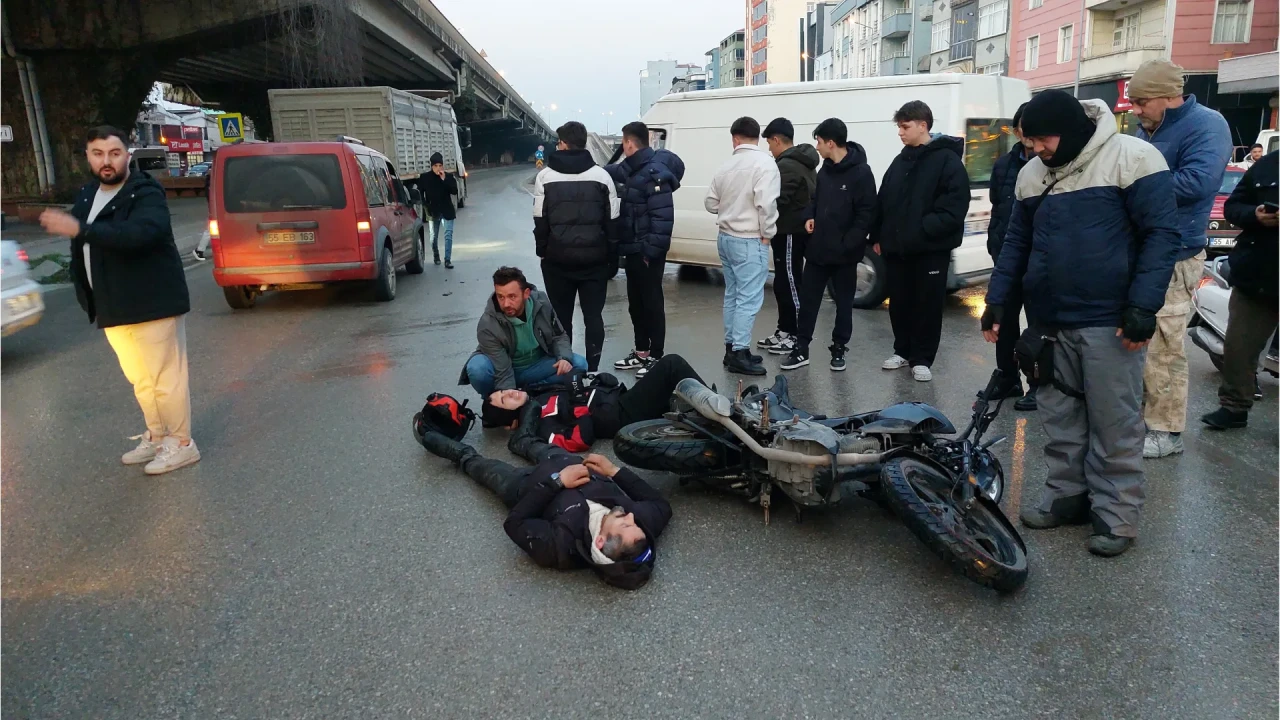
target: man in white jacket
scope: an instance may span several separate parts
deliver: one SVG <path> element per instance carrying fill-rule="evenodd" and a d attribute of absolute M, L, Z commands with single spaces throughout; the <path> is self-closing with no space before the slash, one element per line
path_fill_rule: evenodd
<path fill-rule="evenodd" d="M 725 281 L 724 314 L 726 354 L 723 363 L 730 372 L 752 375 L 766 375 L 760 358 L 749 351 L 755 317 L 762 307 L 768 270 L 769 244 L 775 234 L 778 217 L 777 202 L 780 192 L 780 177 L 776 163 L 770 153 L 759 145 L 760 125 L 751 117 L 740 117 L 730 128 L 734 150 L 733 155 L 718 171 L 711 182 L 705 204 L 706 210 L 716 214 L 719 229 L 718 249 Z"/>

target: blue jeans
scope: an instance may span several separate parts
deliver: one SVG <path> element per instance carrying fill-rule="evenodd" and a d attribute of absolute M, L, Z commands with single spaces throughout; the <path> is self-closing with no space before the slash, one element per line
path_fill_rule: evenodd
<path fill-rule="evenodd" d="M 718 249 L 725 285 L 723 312 L 726 344 L 731 344 L 734 350 L 750 348 L 754 321 L 763 304 L 765 287 L 768 271 L 769 248 L 758 238 L 740 238 L 720 232 L 718 238 Z"/>
<path fill-rule="evenodd" d="M 482 398 L 487 398 L 495 389 L 494 384 L 495 370 L 492 362 L 488 356 L 479 353 L 472 356 L 466 364 L 466 372 L 471 385 Z M 524 368 L 515 369 L 516 386 L 520 388 L 528 388 L 548 380 L 556 376 L 555 364 L 558 359 L 548 356 L 544 356 L 533 364 Z M 575 371 L 587 371 L 587 361 L 583 356 L 576 353 L 572 355 L 571 363 Z"/>
<path fill-rule="evenodd" d="M 443 229 L 445 245 L 444 257 L 446 262 L 451 261 L 451 253 L 453 234 L 454 220 L 437 217 L 431 218 L 432 234 L 432 246 L 433 254 L 438 261 L 439 257 L 439 240 Z"/>

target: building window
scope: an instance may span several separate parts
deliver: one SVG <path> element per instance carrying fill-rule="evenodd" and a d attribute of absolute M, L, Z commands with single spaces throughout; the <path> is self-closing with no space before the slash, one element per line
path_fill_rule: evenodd
<path fill-rule="evenodd" d="M 1117 50 L 1129 50 L 1134 49 L 1138 46 L 1139 34 L 1139 10 L 1124 15 L 1115 17 L 1114 23 L 1112 47 Z"/>
<path fill-rule="evenodd" d="M 1026 41 L 1026 55 L 1024 65 L 1024 69 L 1028 71 L 1038 69 L 1038 58 L 1040 46 L 1040 39 L 1039 35 L 1030 36 Z"/>
<path fill-rule="evenodd" d="M 977 28 L 977 12 L 976 3 L 971 2 L 961 5 L 952 5 L 949 61 L 953 62 L 974 58 L 976 40 L 975 35 Z"/>
<path fill-rule="evenodd" d="M 768 25 L 766 24 L 755 28 L 752 32 L 752 43 L 755 44 L 767 39 L 767 31 Z"/>
<path fill-rule="evenodd" d="M 1211 42 L 1215 44 L 1238 43 L 1244 43 L 1249 42 L 1249 30 L 1251 23 L 1251 2 L 1235 0 L 1218 0 L 1215 12 L 1213 31 Z"/>
<path fill-rule="evenodd" d="M 761 48 L 753 53 L 752 58 L 752 65 L 757 66 L 764 65 L 767 61 L 767 48 Z"/>
<path fill-rule="evenodd" d="M 759 4 L 754 6 L 752 12 L 752 20 L 756 22 L 767 15 L 767 2 L 760 2 Z"/>
<path fill-rule="evenodd" d="M 1060 28 L 1059 33 L 1058 64 L 1071 62 L 1073 55 L 1074 25 L 1068 25 Z"/>
<path fill-rule="evenodd" d="M 943 20 L 932 25 L 932 31 L 931 52 L 938 52 L 947 50 L 949 46 L 951 29 L 949 20 Z"/>
<path fill-rule="evenodd" d="M 987 75 L 1002 75 L 1005 71 L 1005 64 L 1003 62 L 995 64 L 987 65 L 978 68 L 978 74 Z"/>
<path fill-rule="evenodd" d="M 767 74 L 764 72 L 754 73 L 752 80 L 752 85 L 763 85 L 767 83 Z"/>
<path fill-rule="evenodd" d="M 1000 0 L 979 9 L 979 38 L 983 39 L 1005 33 L 1007 29 L 1008 7 L 1008 0 Z"/>
<path fill-rule="evenodd" d="M 1043 3 L 1043 0 L 1029 0 L 1029 9 L 1036 9 L 1042 7 Z"/>

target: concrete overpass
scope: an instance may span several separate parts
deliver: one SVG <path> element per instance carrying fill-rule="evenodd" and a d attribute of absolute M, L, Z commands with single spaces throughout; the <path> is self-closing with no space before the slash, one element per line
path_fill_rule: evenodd
<path fill-rule="evenodd" d="M 5 51 L 0 67 L 0 122 L 13 126 L 14 140 L 4 146 L 1 193 L 6 197 L 39 195 L 43 176 L 61 192 L 83 181 L 82 141 L 85 128 L 102 122 L 130 129 L 153 81 L 168 82 L 197 99 L 251 116 L 261 137 L 271 137 L 266 91 L 271 88 L 385 85 L 408 90 L 438 90 L 450 93 L 461 122 L 472 128 L 473 147 L 466 154 L 473 161 L 486 153 L 492 159 L 509 150 L 520 158 L 554 137 L 553 131 L 429 0 L 38 0 L 8 0 L 3 4 Z M 34 139 L 30 120 L 37 121 Z"/>

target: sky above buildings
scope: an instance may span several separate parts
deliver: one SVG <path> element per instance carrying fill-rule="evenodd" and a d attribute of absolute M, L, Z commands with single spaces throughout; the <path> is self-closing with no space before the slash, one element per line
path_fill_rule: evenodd
<path fill-rule="evenodd" d="M 733 31 L 743 28 L 745 13 L 743 0 L 433 0 L 435 4 L 477 49 L 484 49 L 491 64 L 554 126 L 570 119 L 580 119 L 592 130 L 614 130 L 637 117 L 639 106 L 639 74 L 648 60 L 671 60 L 706 65 L 705 53 Z"/>

